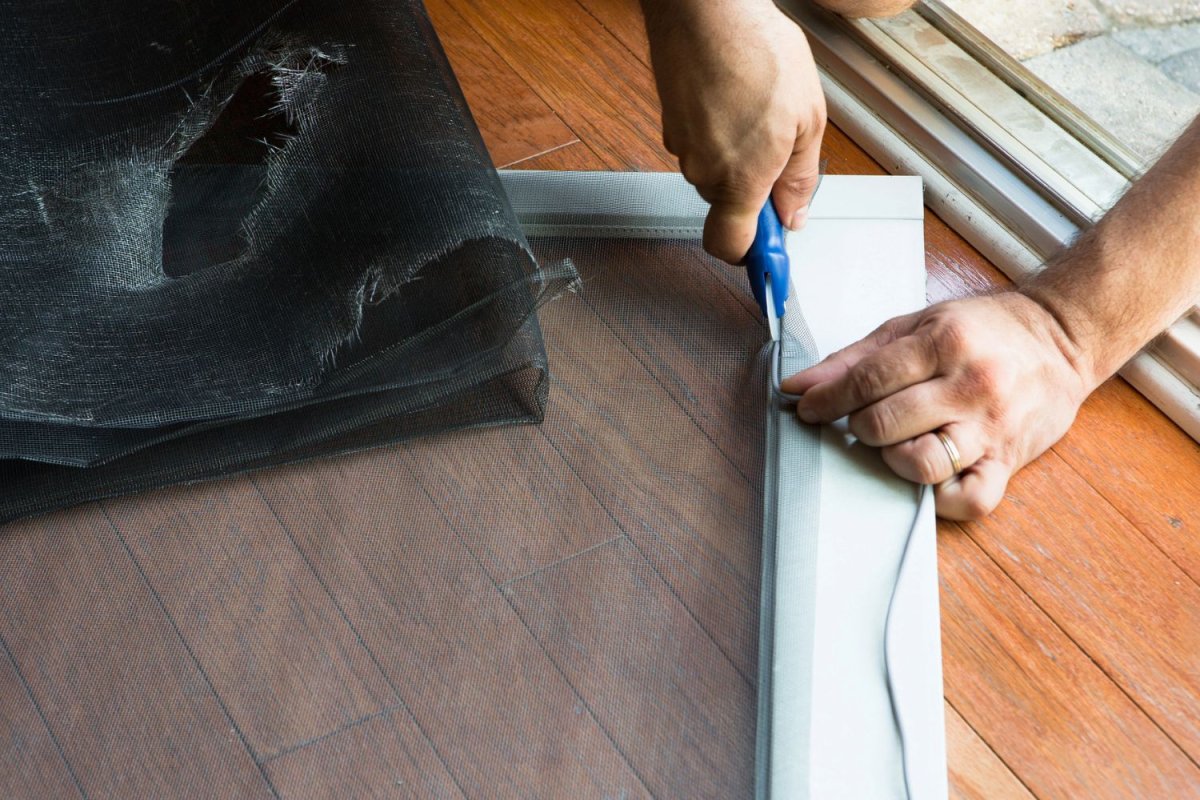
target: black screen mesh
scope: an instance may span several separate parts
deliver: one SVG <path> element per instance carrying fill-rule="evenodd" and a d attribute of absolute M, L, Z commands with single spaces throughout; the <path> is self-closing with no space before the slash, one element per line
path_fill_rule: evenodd
<path fill-rule="evenodd" d="M 200 3 L 0 4 L 8 43 L 0 54 L 0 192 L 0 521 L 106 495 L 377 444 L 432 430 L 539 418 L 545 399 L 544 357 L 532 310 L 571 278 L 569 266 L 541 271 L 530 254 L 420 4 L 364 0 L 348 3 L 208 0 Z"/>

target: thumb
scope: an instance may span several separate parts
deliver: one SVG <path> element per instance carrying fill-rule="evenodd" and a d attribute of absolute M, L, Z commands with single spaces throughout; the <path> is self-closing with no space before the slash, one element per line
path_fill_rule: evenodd
<path fill-rule="evenodd" d="M 807 219 L 809 205 L 820 181 L 820 156 L 821 136 L 819 132 L 815 135 L 798 137 L 795 148 L 784 169 L 775 183 L 772 193 L 773 202 L 783 224 L 793 231 L 803 227 Z"/>
<path fill-rule="evenodd" d="M 758 216 L 766 197 L 758 196 L 756 200 L 751 199 L 749 203 L 744 200 L 719 201 L 711 205 L 704 225 L 703 240 L 704 249 L 714 256 L 731 264 L 738 264 L 745 256 L 756 236 Z"/>

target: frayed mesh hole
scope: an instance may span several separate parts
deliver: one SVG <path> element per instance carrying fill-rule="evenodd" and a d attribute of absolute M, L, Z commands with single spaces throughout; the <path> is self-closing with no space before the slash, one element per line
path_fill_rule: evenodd
<path fill-rule="evenodd" d="M 299 131 L 297 123 L 286 113 L 279 89 L 273 75 L 267 70 L 246 76 L 207 131 L 192 144 L 176 163 L 176 169 L 192 164 L 265 164 L 270 153 L 283 148 Z"/>
<path fill-rule="evenodd" d="M 264 192 L 267 158 L 281 150 L 299 133 L 295 119 L 287 113 L 278 88 L 269 71 L 247 75 L 207 131 L 182 154 L 170 172 L 172 198 L 163 229 L 163 272 L 170 277 L 179 277 L 237 258 L 248 245 L 242 232 L 243 222 Z"/>

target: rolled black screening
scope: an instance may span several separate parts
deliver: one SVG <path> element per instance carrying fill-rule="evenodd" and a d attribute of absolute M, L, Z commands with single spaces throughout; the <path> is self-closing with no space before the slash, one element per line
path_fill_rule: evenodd
<path fill-rule="evenodd" d="M 572 278 L 570 267 L 540 270 L 524 240 L 424 11 L 417 2 L 208 2 L 194 3 L 3 3 L 0 12 L 8 43 L 0 56 L 0 293 L 0 520 L 97 497 L 392 441 L 432 430 L 541 418 L 546 395 L 545 360 L 533 309 Z"/>

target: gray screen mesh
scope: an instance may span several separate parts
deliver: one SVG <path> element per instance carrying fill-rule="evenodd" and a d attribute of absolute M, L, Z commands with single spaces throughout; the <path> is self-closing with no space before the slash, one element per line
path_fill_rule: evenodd
<path fill-rule="evenodd" d="M 88 796 L 189 796 L 197 784 L 217 795 L 308 797 L 746 797 L 755 782 L 756 683 L 767 376 L 762 323 L 740 273 L 705 256 L 693 240 L 538 239 L 533 248 L 542 260 L 574 259 L 583 284 L 540 312 L 552 382 L 544 423 L 439 434 L 385 448 L 116 500 L 8 526 L 0 542 L 1 640 L 24 686 L 9 704 L 33 704 Z"/>

